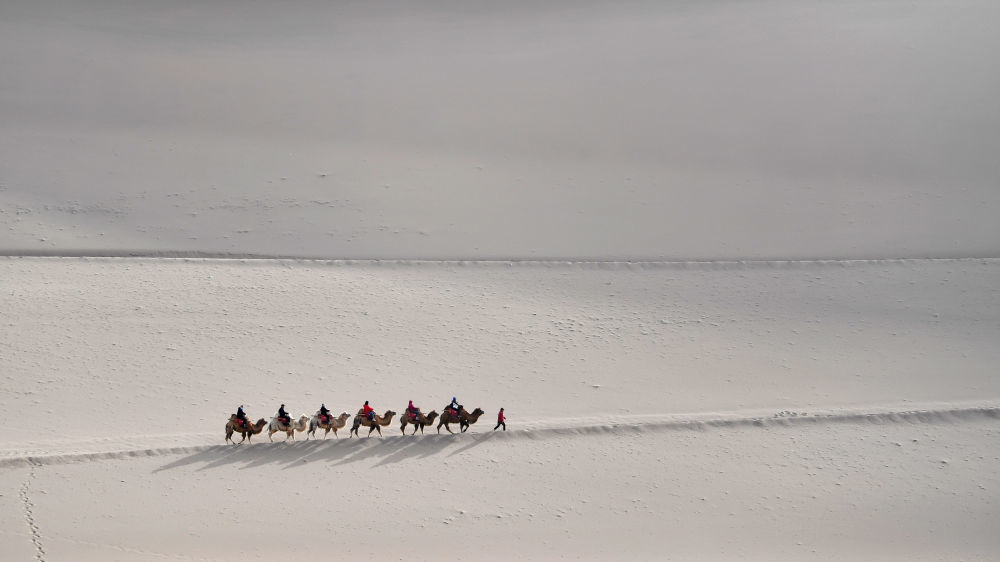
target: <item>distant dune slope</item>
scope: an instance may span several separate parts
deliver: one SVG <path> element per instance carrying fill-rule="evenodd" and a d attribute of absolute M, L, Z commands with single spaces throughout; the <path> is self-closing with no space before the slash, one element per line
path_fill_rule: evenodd
<path fill-rule="evenodd" d="M 999 256 L 1000 252 L 1000 105 L 998 2 L 978 0 L 895 2 L 702 1 L 374 2 L 301 0 L 290 3 L 224 0 L 197 4 L 148 0 L 9 0 L 0 11 L 0 249 L 35 251 L 139 250 L 349 258 L 745 258 Z"/>

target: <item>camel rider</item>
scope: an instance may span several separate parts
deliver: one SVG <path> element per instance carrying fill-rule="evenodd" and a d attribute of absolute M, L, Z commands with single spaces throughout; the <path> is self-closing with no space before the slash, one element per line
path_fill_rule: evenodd
<path fill-rule="evenodd" d="M 236 413 L 236 418 L 241 424 L 246 425 L 249 423 L 243 408 L 243 405 L 240 405 Z"/>
<path fill-rule="evenodd" d="M 453 410 L 453 412 L 457 415 L 462 407 L 458 402 L 457 403 L 456 397 L 453 397 L 451 403 L 445 408 L 448 409 Z"/>
<path fill-rule="evenodd" d="M 368 401 L 365 401 L 363 408 L 363 412 L 364 416 L 368 418 L 370 421 L 374 421 L 375 413 L 374 409 L 370 406 Z"/>
<path fill-rule="evenodd" d="M 411 415 L 411 419 L 416 420 L 420 413 L 420 409 L 415 406 L 414 405 L 412 400 L 410 400 L 406 411 Z"/>
<path fill-rule="evenodd" d="M 285 405 L 281 404 L 278 411 L 277 415 L 277 419 L 282 422 L 286 424 L 290 424 L 291 419 L 287 412 L 284 410 Z"/>
<path fill-rule="evenodd" d="M 330 419 L 330 412 L 325 406 L 325 404 L 321 404 L 321 407 L 319 411 L 322 423 L 329 423 Z"/>

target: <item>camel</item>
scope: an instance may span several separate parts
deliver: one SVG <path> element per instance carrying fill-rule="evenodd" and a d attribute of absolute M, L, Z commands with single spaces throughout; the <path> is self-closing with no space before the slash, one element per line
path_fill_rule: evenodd
<path fill-rule="evenodd" d="M 450 429 L 449 424 L 454 423 L 459 423 L 461 433 L 465 432 L 471 424 L 476 422 L 480 416 L 485 412 L 481 409 L 477 407 L 471 414 L 463 408 L 459 411 L 457 415 L 451 410 L 447 410 L 440 416 L 437 428 L 438 434 L 442 425 L 451 433 L 455 433 Z"/>
<path fill-rule="evenodd" d="M 262 430 L 266 423 L 264 418 L 260 418 L 254 425 L 244 425 L 238 422 L 235 413 L 230 417 L 225 427 L 226 435 L 226 442 L 232 442 L 236 444 L 232 439 L 232 435 L 237 432 L 241 433 L 242 438 L 240 443 L 251 438 L 255 434 L 259 434 Z"/>
<path fill-rule="evenodd" d="M 419 429 L 423 435 L 424 426 L 432 425 L 434 420 L 439 415 L 436 411 L 432 411 L 428 414 L 424 415 L 422 412 L 417 414 L 416 419 L 413 419 L 409 413 L 404 413 L 401 417 L 401 433 L 405 435 L 405 428 L 408 423 L 414 426 L 413 435 Z"/>
<path fill-rule="evenodd" d="M 269 440 L 273 442 L 272 435 L 277 432 L 286 432 L 286 440 L 291 437 L 294 441 L 294 431 L 306 431 L 309 419 L 307 415 L 302 415 L 299 419 L 288 424 L 283 423 L 275 417 L 273 417 L 269 425 Z"/>
<path fill-rule="evenodd" d="M 364 415 L 363 410 L 359 410 L 354 419 L 353 425 L 351 430 L 351 434 L 359 436 L 358 430 L 361 425 L 369 427 L 369 435 L 376 429 L 381 437 L 381 426 L 388 426 L 391 422 L 393 417 L 396 413 L 388 409 L 383 416 L 375 415 L 374 423 Z"/>
<path fill-rule="evenodd" d="M 314 437 L 317 428 L 321 428 L 325 429 L 324 438 L 325 439 L 330 431 L 332 430 L 337 438 L 337 430 L 345 427 L 347 419 L 351 416 L 346 412 L 342 412 L 338 418 L 333 418 L 331 414 L 329 423 L 323 424 L 318 413 L 312 417 L 309 423 L 309 428 L 307 434 L 307 438 L 310 436 Z"/>

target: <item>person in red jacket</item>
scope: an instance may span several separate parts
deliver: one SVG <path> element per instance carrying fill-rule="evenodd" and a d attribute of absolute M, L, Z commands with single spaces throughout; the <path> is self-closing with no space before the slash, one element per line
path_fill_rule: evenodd
<path fill-rule="evenodd" d="M 406 411 L 409 415 L 412 420 L 416 420 L 420 413 L 420 409 L 414 405 L 412 400 L 410 400 Z"/>
<path fill-rule="evenodd" d="M 505 417 L 504 412 L 504 408 L 500 408 L 497 419 L 497 425 L 493 429 L 493 431 L 502 426 L 504 431 L 506 431 Z"/>
<path fill-rule="evenodd" d="M 363 408 L 363 413 L 369 420 L 374 421 L 375 412 L 373 408 L 370 406 L 368 401 L 365 401 Z"/>

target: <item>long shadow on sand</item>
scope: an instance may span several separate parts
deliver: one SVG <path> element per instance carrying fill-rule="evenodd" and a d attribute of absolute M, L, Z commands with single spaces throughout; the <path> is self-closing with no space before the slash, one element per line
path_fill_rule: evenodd
<path fill-rule="evenodd" d="M 235 466 L 240 470 L 275 465 L 290 469 L 324 463 L 332 467 L 361 462 L 371 463 L 375 466 L 382 466 L 415 459 L 424 459 L 453 449 L 449 456 L 461 454 L 493 438 L 502 437 L 498 434 L 475 434 L 468 433 L 455 435 L 416 435 L 320 440 L 294 441 L 214 446 L 183 457 L 157 468 L 154 473 L 190 465 L 200 465 L 198 471 Z"/>

